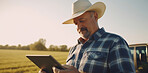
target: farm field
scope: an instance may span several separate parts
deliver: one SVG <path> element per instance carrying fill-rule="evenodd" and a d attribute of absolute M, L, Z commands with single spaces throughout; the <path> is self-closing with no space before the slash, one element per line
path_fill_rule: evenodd
<path fill-rule="evenodd" d="M 22 50 L 2 50 L 1 48 L 0 53 L 0 73 L 38 73 L 39 69 L 38 67 L 27 58 L 24 56 L 29 55 L 51 55 L 62 64 L 65 64 L 66 63 L 66 59 L 68 55 L 68 52 L 59 52 L 43 51 L 38 51 Z"/>

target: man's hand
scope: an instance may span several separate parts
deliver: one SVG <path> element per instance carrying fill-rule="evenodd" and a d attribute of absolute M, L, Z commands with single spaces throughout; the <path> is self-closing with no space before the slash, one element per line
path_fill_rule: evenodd
<path fill-rule="evenodd" d="M 62 66 L 66 69 L 62 70 L 61 70 L 55 67 L 52 68 L 54 73 L 80 73 L 74 66 L 64 65 Z"/>
<path fill-rule="evenodd" d="M 41 69 L 38 73 L 47 73 Z"/>

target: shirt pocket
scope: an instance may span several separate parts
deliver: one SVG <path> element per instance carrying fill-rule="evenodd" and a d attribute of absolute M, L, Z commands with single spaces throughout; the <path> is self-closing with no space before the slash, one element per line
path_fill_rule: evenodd
<path fill-rule="evenodd" d="M 106 52 L 94 51 L 88 51 L 83 55 L 89 60 L 94 60 L 101 61 L 105 61 L 107 57 L 107 53 Z"/>

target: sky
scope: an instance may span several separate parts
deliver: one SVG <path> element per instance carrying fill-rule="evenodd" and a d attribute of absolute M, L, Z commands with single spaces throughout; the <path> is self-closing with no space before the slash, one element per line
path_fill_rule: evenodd
<path fill-rule="evenodd" d="M 19 44 L 24 45 L 28 45 L 37 41 L 41 38 L 46 39 L 46 47 L 49 47 L 49 45 L 68 45 L 69 47 L 73 46 L 77 44 L 77 40 L 80 36 L 76 30 L 77 27 L 73 24 L 71 24 L 65 25 L 61 23 L 63 22 L 71 17 L 72 13 L 72 3 L 78 0 L 0 0 L 0 45 L 7 45 L 5 44 L 12 45 L 17 45 Z M 114 33 L 119 35 L 124 38 L 127 42 L 129 44 L 144 43 L 148 43 L 148 13 L 148 0 L 88 0 L 93 4 L 96 2 L 104 2 L 106 6 L 106 10 L 102 18 L 99 19 L 98 22 L 99 27 L 102 28 L 102 27 L 108 32 Z"/>

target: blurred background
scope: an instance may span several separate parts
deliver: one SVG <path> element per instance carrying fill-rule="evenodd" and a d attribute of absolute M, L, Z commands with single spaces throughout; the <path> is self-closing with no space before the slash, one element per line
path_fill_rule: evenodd
<path fill-rule="evenodd" d="M 76 30 L 76 26 L 72 24 L 68 25 L 63 25 L 62 22 L 63 22 L 71 17 L 72 13 L 72 3 L 76 1 L 77 0 L 0 0 L 0 44 L 3 45 L 9 44 L 10 45 L 17 45 L 19 44 L 24 45 L 28 45 L 40 39 L 41 38 L 46 39 L 46 47 L 50 47 L 48 46 L 52 44 L 55 45 L 68 45 L 69 48 L 77 43 L 77 39 L 80 37 Z M 131 44 L 139 43 L 143 43 L 147 42 L 148 38 L 148 28 L 147 30 L 148 24 L 147 22 L 148 18 L 148 1 L 146 0 L 89 0 L 92 4 L 99 1 L 104 2 L 106 5 L 106 10 L 103 17 L 98 21 L 100 28 L 104 27 L 107 32 L 110 32 L 118 34 L 125 38 L 128 43 Z"/>

